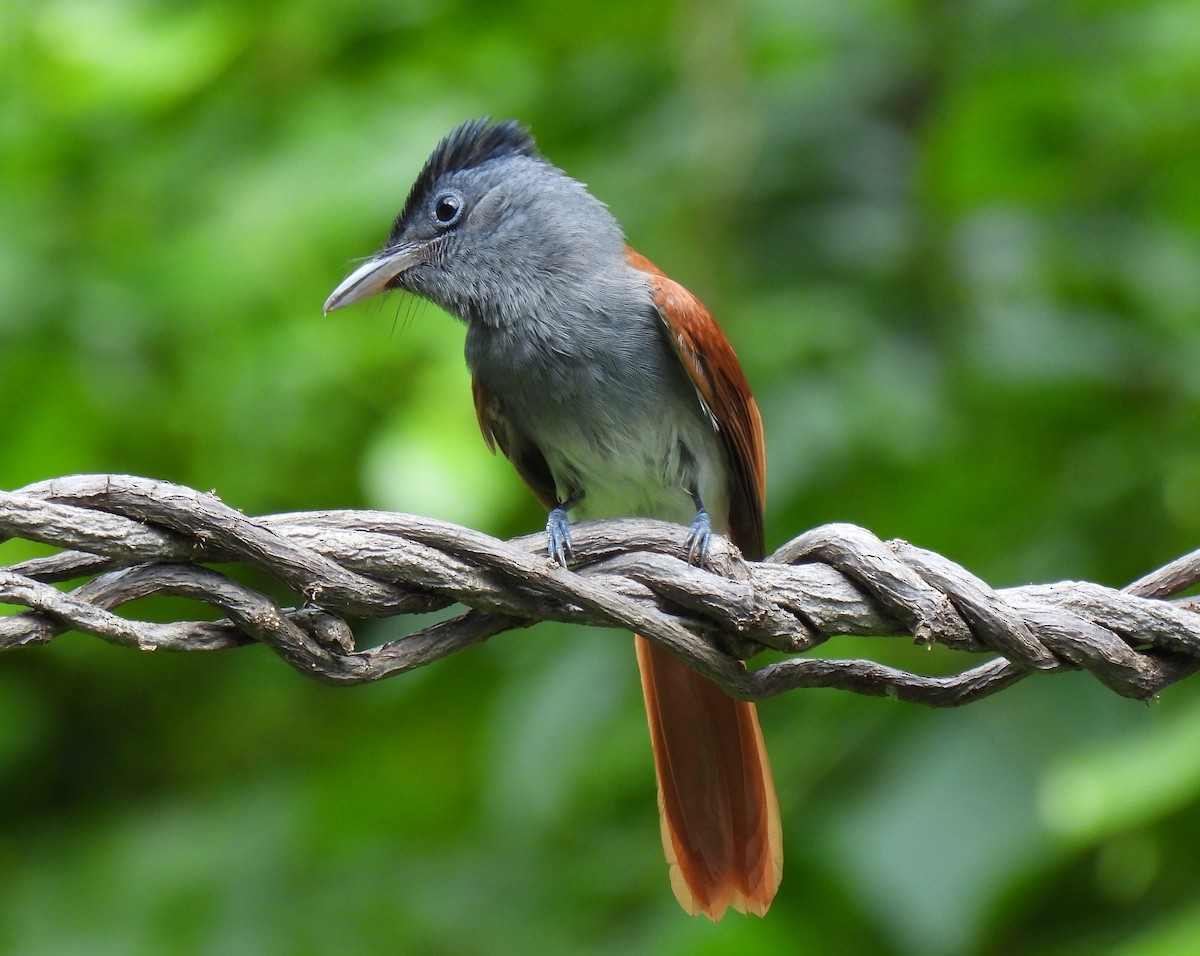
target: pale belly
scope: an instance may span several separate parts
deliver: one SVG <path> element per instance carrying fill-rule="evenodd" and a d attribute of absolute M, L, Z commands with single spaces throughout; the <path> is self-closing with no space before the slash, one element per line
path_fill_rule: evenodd
<path fill-rule="evenodd" d="M 643 516 L 689 524 L 697 512 L 693 492 L 699 494 L 716 530 L 727 527 L 728 482 L 724 464 L 726 452 L 714 428 L 699 416 L 691 417 L 680 426 L 669 422 L 664 414 L 636 421 L 608 422 L 602 433 L 572 427 L 540 445 L 556 481 L 560 501 L 581 487 L 584 497 L 570 510 L 573 518 Z"/>

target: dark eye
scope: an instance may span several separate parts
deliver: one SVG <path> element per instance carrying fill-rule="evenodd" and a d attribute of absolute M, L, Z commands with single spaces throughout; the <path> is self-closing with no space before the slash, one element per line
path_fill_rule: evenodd
<path fill-rule="evenodd" d="M 436 199 L 433 209 L 433 215 L 438 225 L 443 226 L 448 226 L 454 223 L 461 215 L 463 204 L 462 200 L 458 195 L 451 193 L 446 193 Z"/>

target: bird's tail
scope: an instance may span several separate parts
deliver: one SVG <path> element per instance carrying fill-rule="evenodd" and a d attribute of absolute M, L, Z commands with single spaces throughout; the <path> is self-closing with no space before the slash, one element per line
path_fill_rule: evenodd
<path fill-rule="evenodd" d="M 692 916 L 701 913 L 718 921 L 730 905 L 739 911 L 764 915 L 772 902 L 782 875 L 782 838 L 777 798 L 754 704 L 734 699 L 663 649 L 637 635 L 635 641 L 652 742 L 657 776 L 662 837 L 674 892 L 683 908 Z"/>

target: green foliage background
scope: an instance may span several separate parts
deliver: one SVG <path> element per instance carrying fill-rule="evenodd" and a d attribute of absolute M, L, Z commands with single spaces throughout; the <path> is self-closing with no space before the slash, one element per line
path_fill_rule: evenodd
<path fill-rule="evenodd" d="M 248 513 L 365 505 L 435 515 L 506 536 L 539 527 L 542 517 L 505 462 L 488 457 L 474 424 L 457 323 L 397 297 L 324 320 L 319 305 L 356 259 L 377 248 L 428 150 L 457 121 L 486 113 L 530 122 L 546 154 L 608 201 L 634 244 L 706 300 L 736 345 L 765 413 L 770 461 L 769 544 L 826 521 L 846 520 L 944 552 L 996 585 L 1080 578 L 1119 586 L 1200 542 L 1200 13 L 1192 0 L 1031 0 L 496 3 L 11 0 L 0 7 L 0 488 L 72 472 L 127 471 L 209 488 Z M 796 693 L 761 706 L 783 804 L 788 859 L 783 889 L 768 919 L 687 920 L 672 901 L 660 852 L 650 761 L 628 635 L 539 627 L 380 686 L 338 691 L 308 682 L 262 651 L 187 656 L 139 655 L 78 637 L 4 656 L 0 671 L 0 953 L 141 954 L 771 952 L 1146 954 L 1200 951 L 1200 684 L 1175 687 L 1151 708 L 1118 698 L 1081 674 L 1034 678 L 992 700 L 946 713 L 830 692 Z M 826 650 L 940 672 L 961 661 L 880 641 L 843 641 Z M 396 636 L 396 621 L 363 627 L 364 643 Z"/>

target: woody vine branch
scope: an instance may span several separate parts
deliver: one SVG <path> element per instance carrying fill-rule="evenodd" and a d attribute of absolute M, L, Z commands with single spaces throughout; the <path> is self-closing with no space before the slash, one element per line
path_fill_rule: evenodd
<path fill-rule="evenodd" d="M 54 547 L 54 554 L 0 565 L 0 603 L 15 611 L 0 618 L 0 650 L 46 643 L 71 630 L 140 650 L 201 651 L 261 642 L 306 676 L 336 684 L 356 684 L 394 676 L 434 662 L 505 632 L 549 620 L 631 629 L 663 645 L 735 696 L 755 700 L 806 687 L 826 687 L 940 707 L 961 705 L 995 693 L 1033 673 L 1083 669 L 1120 695 L 1145 700 L 1200 667 L 1200 602 L 1178 596 L 1200 580 L 1200 551 L 1191 553 L 1119 590 L 1087 582 L 1066 582 L 995 590 L 949 559 L 899 540 L 886 542 L 851 524 L 827 525 L 799 535 L 762 562 L 746 562 L 724 539 L 715 539 L 703 569 L 687 564 L 681 528 L 643 518 L 581 523 L 573 528 L 574 567 L 562 570 L 546 561 L 542 534 L 502 542 L 476 531 L 427 518 L 372 511 L 326 511 L 248 517 L 212 495 L 171 483 L 119 474 L 62 477 L 0 494 L 0 540 L 21 539 Z M 812 656 L 818 646 L 840 635 L 904 637 L 961 651 L 967 664 L 950 676 L 926 676 L 863 660 Z M 350 621 L 421 614 L 458 606 L 466 609 L 378 646 L 357 649 Z M 184 596 L 214 610 L 190 620 L 160 623 L 117 614 L 122 604 L 153 595 Z M 294 599 L 284 603 L 231 577 L 225 568 L 238 563 L 254 569 Z M 755 669 L 742 663 L 766 647 L 789 655 Z"/>

